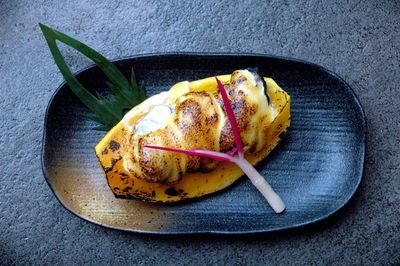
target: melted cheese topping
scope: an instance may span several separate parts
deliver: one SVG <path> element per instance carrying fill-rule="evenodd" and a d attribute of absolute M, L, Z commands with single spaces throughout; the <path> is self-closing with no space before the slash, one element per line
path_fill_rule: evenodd
<path fill-rule="evenodd" d="M 123 155 L 123 166 L 125 170 L 135 177 L 152 182 L 164 182 L 173 183 L 178 181 L 186 172 L 211 171 L 217 166 L 218 162 L 210 159 L 148 149 L 143 149 L 143 145 L 150 144 L 158 146 L 173 147 L 184 149 L 203 149 L 221 151 L 231 150 L 234 146 L 231 129 L 214 78 L 208 78 L 201 82 L 199 88 L 195 87 L 199 81 L 192 82 L 184 81 L 173 86 L 170 91 L 151 97 L 133 111 L 131 116 L 129 112 L 123 119 L 126 128 L 132 137 L 128 140 L 130 148 L 128 153 Z M 266 96 L 267 90 L 259 75 L 250 70 L 239 70 L 224 78 L 224 83 L 232 105 L 234 106 L 245 151 L 258 152 L 266 146 L 266 127 L 273 121 L 274 117 L 272 108 L 269 104 Z"/>

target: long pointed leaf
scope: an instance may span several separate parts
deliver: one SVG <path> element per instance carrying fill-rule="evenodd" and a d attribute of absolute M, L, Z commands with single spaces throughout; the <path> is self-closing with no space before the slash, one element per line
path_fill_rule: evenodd
<path fill-rule="evenodd" d="M 139 89 L 141 99 L 142 98 L 147 98 L 147 94 L 145 85 L 144 81 L 141 81 Z"/>
<path fill-rule="evenodd" d="M 57 40 L 62 42 L 72 47 L 78 51 L 92 60 L 104 73 L 108 77 L 110 81 L 118 87 L 121 93 L 125 94 L 124 96 L 128 98 L 131 96 L 125 93 L 123 89 L 130 88 L 129 83 L 124 75 L 119 71 L 117 67 L 106 58 L 102 55 L 93 49 L 81 42 L 67 35 L 49 27 L 43 24 L 39 23 L 41 29 L 45 36 L 46 40 Z M 132 99 L 132 104 L 138 104 L 137 99 Z"/>
<path fill-rule="evenodd" d="M 122 119 L 124 110 L 130 109 L 145 99 L 145 97 L 139 90 L 136 83 L 131 85 L 124 75 L 120 72 L 116 66 L 95 50 L 73 38 L 64 34 L 45 25 L 38 23 L 43 33 L 55 61 L 66 81 L 77 97 L 90 109 L 95 113 L 96 121 L 104 125 L 98 128 L 109 130 Z M 113 92 L 113 96 L 108 99 L 101 97 L 97 97 L 85 89 L 79 81 L 73 75 L 65 61 L 57 45 L 56 41 L 60 41 L 70 46 L 89 58 L 103 71 L 110 81 L 110 87 Z"/>

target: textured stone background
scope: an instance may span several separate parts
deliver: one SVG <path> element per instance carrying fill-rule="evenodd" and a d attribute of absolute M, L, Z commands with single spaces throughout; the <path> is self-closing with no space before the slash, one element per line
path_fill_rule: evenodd
<path fill-rule="evenodd" d="M 335 4 L 331 1 L 309 1 L 295 5 L 287 1 L 184 1 L 147 1 L 100 3 L 96 1 L 16 1 L 0 0 L 0 148 L 2 152 L 0 190 L 0 264 L 120 264 L 124 263 L 151 264 L 253 264 L 337 263 L 341 264 L 400 263 L 400 155 L 400 71 L 400 1 L 345 1 Z M 62 81 L 62 77 L 54 63 L 38 27 L 38 22 L 44 22 L 86 42 L 110 58 L 150 52 L 184 51 L 215 52 L 253 52 L 295 57 L 322 65 L 338 73 L 354 88 L 365 109 L 369 131 L 364 179 L 356 196 L 343 211 L 326 221 L 305 228 L 273 234 L 241 237 L 213 236 L 155 236 L 132 234 L 101 228 L 79 219 L 62 208 L 44 181 L 40 163 L 41 142 L 45 109 L 52 94 Z M 76 71 L 88 65 L 89 61 L 64 48 L 69 61 Z"/>

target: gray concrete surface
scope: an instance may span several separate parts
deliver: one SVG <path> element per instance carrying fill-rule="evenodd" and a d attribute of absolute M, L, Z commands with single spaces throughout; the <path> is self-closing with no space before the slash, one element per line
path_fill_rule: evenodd
<path fill-rule="evenodd" d="M 0 264 L 92 265 L 113 264 L 165 265 L 180 264 L 208 265 L 221 264 L 231 265 L 284 264 L 400 264 L 400 171 L 399 167 L 400 157 L 400 71 L 400 5 L 399 1 L 330 1 L 310 1 L 294 4 L 289 1 L 157 1 L 134 1 L 130 3 L 118 1 L 15 1 L 0 0 L 0 149 L 2 154 L 0 188 Z M 45 182 L 41 171 L 40 156 L 44 114 L 51 95 L 62 81 L 62 77 L 54 63 L 38 27 L 38 22 L 44 22 L 88 43 L 110 58 L 142 53 L 176 51 L 253 52 L 295 57 L 322 65 L 338 73 L 354 88 L 365 109 L 369 131 L 364 179 L 355 197 L 341 213 L 324 222 L 301 229 L 272 234 L 241 237 L 213 236 L 152 236 L 126 233 L 102 228 L 79 219 L 61 207 Z M 89 61 L 64 48 L 66 56 L 75 70 L 88 66 Z"/>

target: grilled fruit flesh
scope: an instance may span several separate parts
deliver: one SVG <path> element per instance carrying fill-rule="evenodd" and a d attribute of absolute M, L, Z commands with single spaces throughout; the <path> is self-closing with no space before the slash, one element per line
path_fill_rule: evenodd
<path fill-rule="evenodd" d="M 144 145 L 153 145 L 183 149 L 204 149 L 225 152 L 234 149 L 234 141 L 231 129 L 214 76 L 204 79 L 190 82 L 184 81 L 176 84 L 168 91 L 152 96 L 128 112 L 124 117 L 98 144 L 95 149 L 100 163 L 104 170 L 109 185 L 116 197 L 144 199 L 150 201 L 173 202 L 184 199 L 197 197 L 218 191 L 230 185 L 244 174 L 235 164 L 195 156 L 145 148 Z M 290 124 L 290 96 L 284 91 L 270 78 L 262 78 L 252 70 L 238 70 L 229 75 L 218 76 L 226 90 L 238 124 L 247 160 L 254 165 L 263 159 L 278 143 Z"/>

